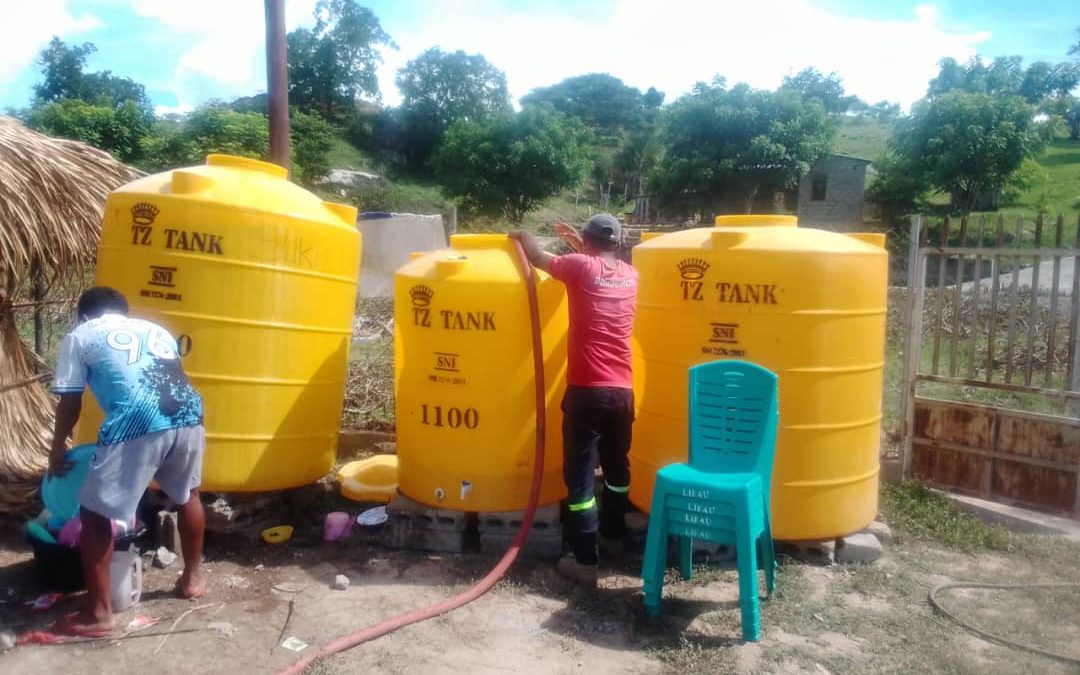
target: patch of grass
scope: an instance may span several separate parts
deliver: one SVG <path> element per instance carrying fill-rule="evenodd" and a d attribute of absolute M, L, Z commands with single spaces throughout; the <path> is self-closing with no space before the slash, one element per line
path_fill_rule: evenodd
<path fill-rule="evenodd" d="M 840 120 L 833 142 L 832 152 L 871 160 L 876 160 L 885 152 L 891 131 L 891 124 L 862 117 L 845 117 Z"/>
<path fill-rule="evenodd" d="M 937 542 L 948 548 L 971 553 L 990 550 L 1009 551 L 1016 547 L 1007 530 L 999 526 L 988 524 L 964 513 L 945 496 L 917 482 L 912 481 L 896 485 L 883 484 L 881 494 L 881 511 L 886 521 L 901 538 L 906 537 Z"/>
<path fill-rule="evenodd" d="M 334 137 L 329 155 L 330 166 L 335 169 L 342 169 L 377 173 L 375 165 L 358 149 L 341 137 Z"/>

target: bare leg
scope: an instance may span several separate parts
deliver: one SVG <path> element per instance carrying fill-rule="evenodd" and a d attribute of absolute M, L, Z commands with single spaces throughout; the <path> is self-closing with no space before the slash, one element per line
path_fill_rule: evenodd
<path fill-rule="evenodd" d="M 205 523 L 205 515 L 198 488 L 191 490 L 189 501 L 178 508 L 180 537 L 185 567 L 178 584 L 178 592 L 182 597 L 190 599 L 201 597 L 205 591 L 205 580 L 199 565 L 202 557 Z"/>
<path fill-rule="evenodd" d="M 110 582 L 110 565 L 114 546 L 111 520 L 101 515 L 81 508 L 82 533 L 80 543 L 81 560 L 87 589 L 86 606 L 78 616 L 72 620 L 72 628 L 81 631 L 111 631 L 113 624 Z"/>

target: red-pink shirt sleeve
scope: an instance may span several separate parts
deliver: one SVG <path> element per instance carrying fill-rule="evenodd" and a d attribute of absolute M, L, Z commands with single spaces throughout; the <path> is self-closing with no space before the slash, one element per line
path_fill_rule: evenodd
<path fill-rule="evenodd" d="M 580 277 L 582 270 L 588 265 L 588 255 L 575 253 L 554 257 L 549 264 L 549 273 L 556 279 L 564 283 L 570 283 L 575 281 Z"/>

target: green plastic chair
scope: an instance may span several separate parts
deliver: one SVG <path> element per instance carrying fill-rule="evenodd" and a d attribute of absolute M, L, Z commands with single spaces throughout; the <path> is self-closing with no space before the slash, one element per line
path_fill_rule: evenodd
<path fill-rule="evenodd" d="M 692 578 L 692 543 L 695 538 L 736 547 L 743 640 L 760 640 L 760 616 L 757 577 L 759 555 L 764 570 L 769 598 L 775 590 L 776 563 L 769 521 L 769 499 L 778 419 L 777 400 L 777 376 L 769 370 L 741 360 L 713 361 L 689 368 L 689 464 L 668 464 L 657 473 L 642 573 L 646 614 L 659 616 L 669 534 L 679 538 L 680 569 L 684 579 Z"/>

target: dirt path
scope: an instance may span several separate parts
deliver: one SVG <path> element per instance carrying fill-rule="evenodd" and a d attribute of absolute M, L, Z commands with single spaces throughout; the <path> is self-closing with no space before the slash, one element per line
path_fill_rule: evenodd
<path fill-rule="evenodd" d="M 964 673 L 1011 672 L 1068 673 L 1063 665 L 980 640 L 930 612 L 925 597 L 932 584 L 953 580 L 1080 578 L 1074 563 L 1078 549 L 1057 542 L 1039 553 L 965 555 L 917 543 L 891 546 L 881 562 L 868 567 L 783 567 L 779 597 L 764 606 L 764 640 L 759 644 L 740 643 L 734 572 L 705 569 L 688 583 L 672 579 L 666 588 L 665 616 L 658 624 L 642 617 L 635 559 L 623 570 L 609 570 L 597 595 L 572 590 L 544 564 L 526 561 L 490 594 L 463 610 L 407 629 L 319 664 L 313 672 L 324 674 L 383 673 L 613 673 L 721 672 L 752 673 L 945 672 Z M 482 576 L 493 560 L 478 555 L 436 556 L 387 550 L 355 543 L 297 548 L 259 546 L 237 551 L 208 546 L 211 592 L 200 604 L 213 605 L 186 616 L 165 645 L 158 636 L 55 646 L 26 646 L 0 655 L 0 672 L 27 674 L 109 674 L 272 673 L 297 657 L 276 644 L 292 597 L 295 609 L 286 633 L 315 646 L 358 626 L 443 598 Z M 956 606 L 1003 631 L 1018 623 L 1038 624 L 1045 611 L 1064 629 L 1041 633 L 1048 647 L 1076 651 L 1075 627 L 1080 624 L 1080 597 L 978 597 L 957 595 Z M 165 632 L 177 615 L 198 605 L 169 597 L 177 570 L 149 569 L 143 605 L 120 616 L 121 626 L 140 613 L 163 619 L 143 634 Z M 28 554 L 19 542 L 8 540 L 0 553 L 0 592 L 31 599 L 35 594 Z M 63 607 L 41 614 L 11 603 L 0 605 L 0 626 L 17 630 L 46 625 Z M 338 572 L 350 576 L 350 589 L 331 591 L 330 582 Z M 215 634 L 210 624 L 231 625 L 232 636 Z"/>

